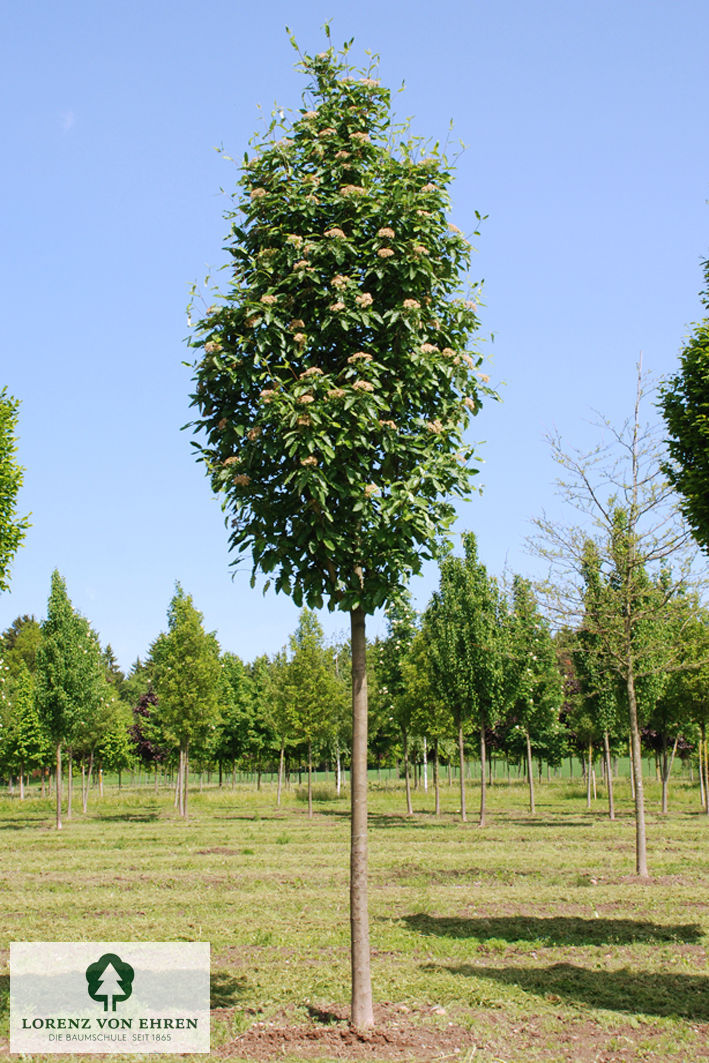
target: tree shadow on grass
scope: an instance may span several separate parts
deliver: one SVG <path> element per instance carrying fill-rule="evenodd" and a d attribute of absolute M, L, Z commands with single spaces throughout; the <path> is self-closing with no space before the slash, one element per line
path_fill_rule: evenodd
<path fill-rule="evenodd" d="M 210 1008 L 227 1008 L 234 1007 L 245 994 L 248 981 L 243 977 L 235 977 L 225 970 L 212 971 L 210 978 Z"/>
<path fill-rule="evenodd" d="M 411 929 L 423 934 L 480 941 L 495 939 L 509 942 L 532 941 L 543 946 L 560 946 L 615 945 L 656 942 L 697 943 L 703 936 L 702 926 L 696 924 L 659 924 L 641 920 L 568 917 L 562 916 L 546 917 L 479 917 L 473 918 L 435 917 L 421 912 L 403 917 Z"/>
<path fill-rule="evenodd" d="M 99 813 L 97 817 L 100 821 L 113 822 L 153 822 L 159 819 L 159 813 L 157 810 L 148 812 L 127 812 L 107 814 Z"/>
<path fill-rule="evenodd" d="M 0 975 L 0 1020 L 4 1026 L 9 1016 L 10 975 Z"/>
<path fill-rule="evenodd" d="M 595 1008 L 631 1014 L 643 1014 L 665 1017 L 679 1017 L 698 1022 L 709 1022 L 709 977 L 676 973 L 654 973 L 624 969 L 617 971 L 592 970 L 566 963 L 562 963 L 543 968 L 505 967 L 501 968 L 481 967 L 470 964 L 444 967 L 428 964 L 424 969 L 431 971 L 446 970 L 455 975 L 490 980 L 502 985 L 518 987 L 528 992 L 544 996 L 552 1002 L 578 1003 Z"/>

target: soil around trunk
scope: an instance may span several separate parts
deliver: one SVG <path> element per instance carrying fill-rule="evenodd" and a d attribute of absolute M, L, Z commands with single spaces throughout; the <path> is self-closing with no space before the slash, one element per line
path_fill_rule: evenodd
<path fill-rule="evenodd" d="M 468 1028 L 445 1022 L 445 1009 L 416 1009 L 403 1005 L 385 1003 L 374 1006 L 375 1026 L 369 1031 L 356 1031 L 349 1026 L 349 1010 L 340 1006 L 310 1007 L 311 1022 L 298 1025 L 286 1025 L 287 1014 L 283 1013 L 270 1022 L 258 1022 L 233 1041 L 217 1050 L 216 1054 L 223 1058 L 240 1057 L 256 1061 L 266 1061 L 290 1055 L 304 1059 L 402 1061 L 428 1063 L 433 1059 L 463 1055 L 465 1050 L 476 1049 L 475 1033 Z"/>

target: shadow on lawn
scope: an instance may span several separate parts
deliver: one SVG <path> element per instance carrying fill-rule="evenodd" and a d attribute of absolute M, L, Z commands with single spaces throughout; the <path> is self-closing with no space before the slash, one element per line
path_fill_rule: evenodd
<path fill-rule="evenodd" d="M 510 942 L 531 941 L 547 946 L 574 945 L 579 946 L 663 942 L 695 943 L 703 937 L 703 929 L 697 924 L 676 924 L 664 925 L 641 920 L 568 917 L 483 917 L 473 918 L 435 917 L 422 912 L 403 917 L 411 929 L 423 934 L 457 938 L 467 938 L 482 942 L 493 939 Z"/>
<path fill-rule="evenodd" d="M 506 967 L 502 968 L 480 967 L 470 964 L 443 967 L 429 964 L 423 968 L 429 971 L 446 970 L 455 975 L 488 979 L 502 985 L 518 987 L 528 992 L 544 996 L 553 1003 L 561 1002 L 580 1003 L 595 1008 L 631 1014 L 641 1013 L 666 1017 L 680 1017 L 699 1022 L 709 1022 L 709 977 L 676 973 L 654 973 L 624 969 L 619 971 L 590 970 L 567 963 L 561 963 L 545 968 Z"/>
<path fill-rule="evenodd" d="M 244 995 L 246 990 L 246 979 L 242 977 L 235 977 L 225 970 L 211 972 L 210 978 L 210 1008 L 233 1008 Z"/>
<path fill-rule="evenodd" d="M 0 978 L 0 1020 L 2 1020 L 4 1026 L 9 1014 L 10 975 L 2 975 Z"/>

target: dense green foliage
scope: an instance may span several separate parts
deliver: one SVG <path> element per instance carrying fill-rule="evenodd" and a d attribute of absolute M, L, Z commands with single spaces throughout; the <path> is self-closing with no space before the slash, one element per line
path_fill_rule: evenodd
<path fill-rule="evenodd" d="M 666 474 L 681 496 L 682 509 L 698 542 L 705 551 L 709 551 L 709 316 L 695 326 L 680 355 L 680 369 L 665 384 L 661 390 L 660 405 L 669 434 L 668 445 L 670 459 L 665 468 Z M 709 311 L 709 259 L 704 264 L 705 287 L 701 296 L 704 307 Z"/>
<path fill-rule="evenodd" d="M 23 481 L 23 469 L 16 462 L 17 443 L 16 438 L 16 431 L 19 403 L 8 394 L 4 387 L 0 392 L 0 591 L 7 590 L 9 585 L 9 568 L 17 550 L 24 538 L 28 524 L 28 519 L 17 516 L 17 496 Z"/>
<path fill-rule="evenodd" d="M 297 604 L 371 612 L 392 597 L 410 572 L 417 571 L 453 518 L 452 496 L 468 494 L 475 467 L 463 433 L 489 391 L 470 339 L 477 326 L 477 304 L 462 291 L 460 278 L 469 266 L 470 244 L 446 219 L 451 168 L 436 146 L 423 158 L 418 140 L 391 125 L 390 93 L 366 72 L 357 74 L 330 50 L 301 62 L 310 82 L 296 119 L 275 120 L 243 165 L 226 247 L 233 259 L 232 286 L 197 325 L 194 403 L 201 413 L 194 426 L 207 440 L 198 449 L 232 519 L 229 544 L 236 551 L 251 549 L 255 570 L 275 574 L 275 589 L 292 595 Z"/>

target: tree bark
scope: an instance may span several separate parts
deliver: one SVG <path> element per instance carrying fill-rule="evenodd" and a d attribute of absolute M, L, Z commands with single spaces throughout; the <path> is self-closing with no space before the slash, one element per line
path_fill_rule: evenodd
<path fill-rule="evenodd" d="M 57 742 L 56 748 L 56 830 L 62 830 L 61 807 L 61 772 L 62 768 L 61 757 L 61 742 Z"/>
<path fill-rule="evenodd" d="M 426 794 L 428 791 L 428 759 L 427 740 L 425 735 L 423 738 L 423 789 Z"/>
<path fill-rule="evenodd" d="M 351 820 L 350 893 L 351 959 L 351 1025 L 356 1029 L 368 1029 L 374 1025 L 371 979 L 367 889 L 368 885 L 367 812 L 367 736 L 368 716 L 365 615 L 361 607 L 351 610 L 352 692 Z"/>
<path fill-rule="evenodd" d="M 20 763 L 19 784 L 19 797 L 22 802 L 24 799 L 24 763 L 22 762 Z"/>
<path fill-rule="evenodd" d="M 434 776 L 435 806 L 435 815 L 440 817 L 440 781 L 438 740 L 437 737 L 434 741 L 434 768 L 433 766 Z"/>
<path fill-rule="evenodd" d="M 480 754 L 481 758 L 480 771 L 481 784 L 479 817 L 478 826 L 483 828 L 486 824 L 486 785 L 487 757 L 485 727 L 483 722 L 480 732 Z"/>
<path fill-rule="evenodd" d="M 603 736 L 604 744 L 605 769 L 608 799 L 609 819 L 615 820 L 613 780 L 608 730 L 604 730 Z"/>
<path fill-rule="evenodd" d="M 529 787 L 529 799 L 530 813 L 535 814 L 536 810 L 535 803 L 535 799 L 533 775 L 533 767 L 531 741 L 528 729 L 525 729 L 526 743 L 527 767 L 527 771 Z"/>
<path fill-rule="evenodd" d="M 313 813 L 312 790 L 312 743 L 309 739 L 308 744 L 308 775 L 307 782 L 308 804 L 308 817 L 312 819 Z"/>
<path fill-rule="evenodd" d="M 336 791 L 338 798 L 341 794 L 342 782 L 341 754 L 338 746 L 336 756 Z M 378 767 L 378 777 L 380 773 L 380 769 Z"/>
<path fill-rule="evenodd" d="M 405 780 L 405 788 L 407 815 L 412 815 L 413 811 L 412 806 L 410 781 L 409 772 L 408 745 L 408 735 L 406 729 L 402 729 L 403 739 L 404 770 Z"/>
<path fill-rule="evenodd" d="M 461 807 L 461 819 L 464 823 L 467 819 L 466 810 L 465 775 L 465 761 L 464 750 L 463 725 L 461 720 L 458 727 L 458 739 L 460 770 L 460 785 Z"/>

